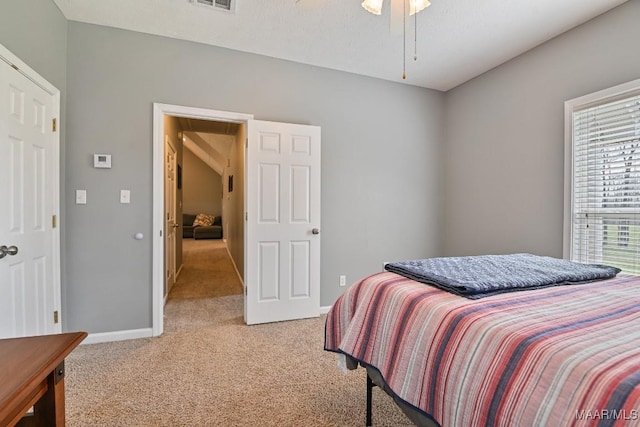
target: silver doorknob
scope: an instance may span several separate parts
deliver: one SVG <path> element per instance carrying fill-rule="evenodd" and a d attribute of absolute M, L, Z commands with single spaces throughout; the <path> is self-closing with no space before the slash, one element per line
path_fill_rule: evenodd
<path fill-rule="evenodd" d="M 18 253 L 18 249 L 16 246 L 12 246 L 8 247 L 4 245 L 0 247 L 0 259 L 3 258 L 8 255 L 12 256 L 17 254 Z"/>
<path fill-rule="evenodd" d="M 320 230 L 317 228 L 313 228 L 312 230 L 312 234 L 316 235 L 320 233 Z"/>

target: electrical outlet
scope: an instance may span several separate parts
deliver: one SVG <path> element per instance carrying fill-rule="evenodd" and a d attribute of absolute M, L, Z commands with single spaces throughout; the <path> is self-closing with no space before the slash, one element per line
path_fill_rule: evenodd
<path fill-rule="evenodd" d="M 343 287 L 346 286 L 346 276 L 344 275 L 340 275 L 339 278 L 339 286 Z"/>

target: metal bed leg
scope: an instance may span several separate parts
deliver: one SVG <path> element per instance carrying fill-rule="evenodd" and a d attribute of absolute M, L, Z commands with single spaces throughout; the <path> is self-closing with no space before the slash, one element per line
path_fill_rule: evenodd
<path fill-rule="evenodd" d="M 367 373 L 367 381 L 366 404 L 366 426 L 372 426 L 372 390 L 375 385 Z"/>

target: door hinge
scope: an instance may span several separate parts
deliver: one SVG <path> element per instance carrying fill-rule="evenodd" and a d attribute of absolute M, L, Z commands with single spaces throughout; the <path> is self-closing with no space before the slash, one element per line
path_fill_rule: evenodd
<path fill-rule="evenodd" d="M 54 215 L 52 217 L 52 228 L 54 228 L 54 230 L 57 226 L 57 217 L 58 216 Z"/>
<path fill-rule="evenodd" d="M 54 311 L 53 316 L 54 320 L 54 324 L 58 324 L 59 322 L 59 313 L 56 309 L 56 311 Z"/>
<path fill-rule="evenodd" d="M 52 121 L 52 131 L 55 132 L 57 131 L 57 118 L 53 118 Z"/>
<path fill-rule="evenodd" d="M 246 285 L 244 291 L 245 296 L 249 295 L 248 294 L 248 288 Z"/>
<path fill-rule="evenodd" d="M 248 212 L 245 212 L 245 221 L 248 221 Z"/>
<path fill-rule="evenodd" d="M 14 64 L 10 64 L 11 67 L 17 71 L 19 71 L 19 68 Z"/>

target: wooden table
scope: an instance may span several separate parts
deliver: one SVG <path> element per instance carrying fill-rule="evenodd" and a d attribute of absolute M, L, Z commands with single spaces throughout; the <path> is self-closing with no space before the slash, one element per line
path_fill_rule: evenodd
<path fill-rule="evenodd" d="M 20 338 L 0 339 L 0 426 L 65 426 L 64 392 L 64 358 L 87 336 L 86 332 L 69 333 Z M 33 407 L 33 412 L 25 416 L 26 412 Z"/>

